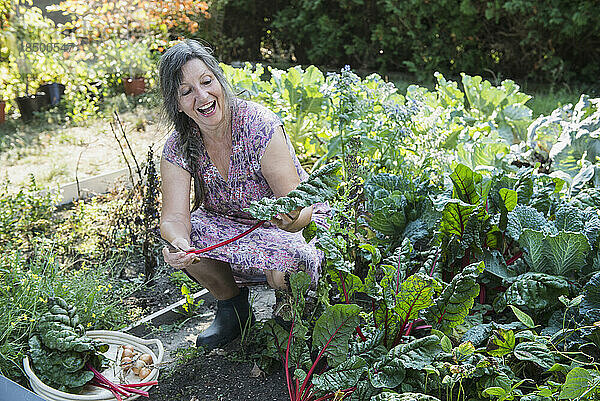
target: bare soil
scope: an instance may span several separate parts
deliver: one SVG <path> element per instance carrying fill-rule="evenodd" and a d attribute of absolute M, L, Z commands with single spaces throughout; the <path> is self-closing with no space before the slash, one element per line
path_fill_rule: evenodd
<path fill-rule="evenodd" d="M 207 355 L 192 359 L 183 364 L 175 366 L 165 375 L 159 379 L 159 385 L 151 389 L 149 401 L 221 401 L 251 400 L 278 401 L 290 400 L 285 385 L 285 379 L 281 370 L 269 376 L 252 377 L 253 364 L 248 362 L 235 362 L 222 355 Z"/>
<path fill-rule="evenodd" d="M 256 370 L 257 366 L 240 352 L 240 343 L 239 339 L 221 350 L 215 350 L 207 354 L 195 348 L 196 336 L 210 325 L 214 317 L 216 300 L 208 293 L 194 317 L 190 318 L 183 317 L 157 327 L 151 327 L 145 338 L 157 338 L 161 340 L 165 348 L 164 364 L 159 377 L 159 385 L 151 389 L 149 400 L 154 401 L 189 401 L 248 400 L 283 401 L 289 399 L 282 369 L 268 375 Z M 250 297 L 257 320 L 263 320 L 271 317 L 275 297 L 272 289 L 265 285 L 251 287 Z M 176 293 L 175 284 L 160 278 L 143 299 L 148 300 L 148 307 L 155 300 L 154 307 L 165 301 L 172 300 L 169 294 Z M 169 291 L 165 298 L 158 295 L 162 291 Z"/>

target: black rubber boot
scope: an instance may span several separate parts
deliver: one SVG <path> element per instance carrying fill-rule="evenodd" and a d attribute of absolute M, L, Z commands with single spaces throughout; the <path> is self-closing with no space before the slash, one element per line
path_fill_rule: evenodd
<path fill-rule="evenodd" d="M 217 310 L 214 321 L 209 328 L 198 335 L 196 342 L 196 346 L 201 346 L 207 349 L 211 349 L 224 346 L 238 337 L 244 328 L 246 330 L 255 323 L 255 318 L 248 300 L 249 291 L 247 287 L 242 287 L 239 294 L 232 298 L 225 300 L 217 300 Z"/>

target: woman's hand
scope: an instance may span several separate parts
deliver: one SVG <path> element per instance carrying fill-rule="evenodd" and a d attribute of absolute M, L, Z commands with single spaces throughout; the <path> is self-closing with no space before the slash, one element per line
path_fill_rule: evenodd
<path fill-rule="evenodd" d="M 310 221 L 312 214 L 312 206 L 305 208 L 299 208 L 287 213 L 279 214 L 269 221 L 272 224 L 283 230 L 290 232 L 295 232 L 299 231 L 305 227 Z"/>
<path fill-rule="evenodd" d="M 186 268 L 193 264 L 198 259 L 196 255 L 192 253 L 188 254 L 184 251 L 194 250 L 194 248 L 189 245 L 189 241 L 184 238 L 177 238 L 170 242 L 175 247 L 180 251 L 170 251 L 168 247 L 165 246 L 162 251 L 165 262 L 177 270 L 181 270 Z"/>

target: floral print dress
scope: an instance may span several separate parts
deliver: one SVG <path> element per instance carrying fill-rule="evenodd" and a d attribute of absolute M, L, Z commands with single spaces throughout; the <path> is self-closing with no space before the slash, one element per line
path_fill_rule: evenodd
<path fill-rule="evenodd" d="M 253 201 L 258 201 L 264 197 L 275 198 L 273 193 L 260 169 L 260 160 L 277 126 L 283 125 L 278 116 L 263 106 L 250 101 L 236 99 L 232 108 L 232 150 L 227 180 L 223 178 L 211 161 L 206 149 L 201 145 L 197 172 L 203 177 L 205 188 L 205 199 L 203 205 L 191 214 L 191 239 L 193 246 L 199 249 L 227 240 L 249 229 L 257 220 L 243 210 Z M 323 253 L 315 248 L 314 239 L 307 244 L 301 232 L 291 233 L 273 226 L 267 227 L 262 226 L 247 235 L 231 243 L 198 255 L 204 257 L 229 262 L 237 281 L 264 281 L 264 270 L 292 271 L 303 270 L 311 276 L 313 283 L 317 282 Z M 163 149 L 163 158 L 192 173 L 179 146 L 179 133 L 173 132 L 167 140 Z M 331 212 L 327 204 L 314 204 L 312 219 L 315 223 L 327 228 L 327 218 Z M 286 134 L 288 148 L 302 182 L 309 176 L 301 166 L 289 139 Z"/>

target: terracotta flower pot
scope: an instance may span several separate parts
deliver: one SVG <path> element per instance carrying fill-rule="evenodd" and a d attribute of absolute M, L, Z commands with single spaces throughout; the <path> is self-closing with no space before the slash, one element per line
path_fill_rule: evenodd
<path fill-rule="evenodd" d="M 123 78 L 123 82 L 126 95 L 139 95 L 145 92 L 145 78 Z"/>
<path fill-rule="evenodd" d="M 0 100 L 0 124 L 4 123 L 5 121 L 5 108 L 6 102 Z"/>

